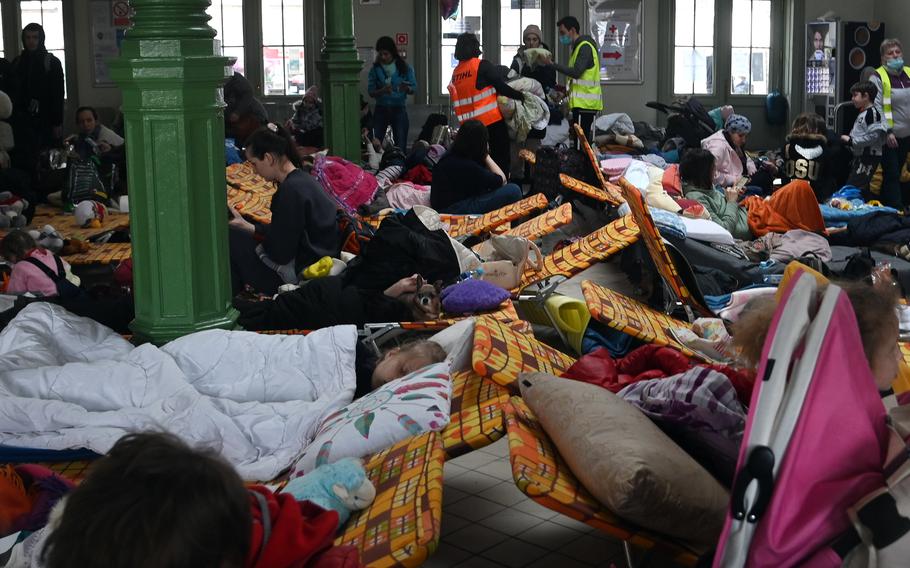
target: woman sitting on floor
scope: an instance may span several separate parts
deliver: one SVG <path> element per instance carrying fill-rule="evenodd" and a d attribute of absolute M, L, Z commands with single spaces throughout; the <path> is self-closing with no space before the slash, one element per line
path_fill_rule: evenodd
<path fill-rule="evenodd" d="M 337 206 L 312 176 L 299 169 L 300 163 L 295 144 L 285 129 L 272 122 L 252 133 L 246 143 L 246 156 L 260 176 L 279 185 L 270 205 L 272 220 L 270 224 L 250 223 L 235 210 L 230 210 L 231 215 L 229 237 L 232 286 L 234 293 L 239 293 L 247 284 L 260 293 L 273 294 L 283 284 L 297 284 L 301 270 L 325 256 L 335 257 L 339 255 L 342 243 L 340 231 L 336 220 Z"/>
<path fill-rule="evenodd" d="M 750 189 L 750 193 L 763 195 L 770 192 L 772 183 L 771 175 L 757 167 L 754 161 L 747 156 L 744 149 L 748 135 L 751 131 L 752 125 L 748 118 L 741 115 L 733 114 L 727 118 L 723 129 L 702 140 L 701 146 L 715 157 L 716 163 L 716 169 L 714 183 L 723 188 L 734 186 L 743 178 L 748 178 L 747 185 Z"/>
<path fill-rule="evenodd" d="M 483 214 L 500 208 L 520 200 L 522 196 L 521 188 L 515 184 L 508 183 L 505 174 L 489 155 L 489 139 L 486 126 L 479 121 L 471 119 L 463 123 L 457 133 L 451 149 L 441 158 L 434 168 L 430 198 L 432 208 L 441 213 L 460 214 Z"/>
<path fill-rule="evenodd" d="M 680 174 L 685 196 L 702 204 L 708 212 L 712 220 L 730 232 L 736 239 L 751 240 L 771 232 L 784 233 L 790 230 L 799 229 L 826 235 L 824 221 L 814 193 L 809 183 L 804 180 L 796 180 L 780 188 L 768 199 L 752 196 L 747 197 L 739 204 L 740 190 L 734 187 L 716 188 L 712 183 L 716 178 L 715 158 L 708 150 L 694 149 L 684 153 L 680 166 Z"/>

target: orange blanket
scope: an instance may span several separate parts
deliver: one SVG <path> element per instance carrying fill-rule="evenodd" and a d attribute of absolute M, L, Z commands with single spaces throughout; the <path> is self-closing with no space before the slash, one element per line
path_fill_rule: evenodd
<path fill-rule="evenodd" d="M 747 209 L 749 229 L 757 238 L 769 233 L 785 233 L 790 230 L 799 229 L 826 235 L 825 224 L 815 195 L 809 183 L 803 180 L 796 180 L 778 189 L 767 201 L 755 196 L 747 197 L 741 204 Z"/>

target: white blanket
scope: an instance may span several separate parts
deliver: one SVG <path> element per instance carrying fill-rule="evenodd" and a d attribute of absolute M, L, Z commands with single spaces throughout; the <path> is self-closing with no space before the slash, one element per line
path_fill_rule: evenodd
<path fill-rule="evenodd" d="M 274 336 L 217 330 L 196 333 L 174 341 L 161 348 L 146 344 L 136 348 L 107 328 L 48 303 L 36 303 L 25 308 L 0 334 L 0 445 L 60 450 L 84 447 L 103 454 L 125 433 L 153 430 L 171 432 L 192 445 L 214 449 L 235 466 L 244 479 L 268 481 L 292 463 L 312 439 L 323 417 L 351 401 L 355 387 L 354 367 L 356 327 L 340 326 L 319 330 L 307 336 Z"/>

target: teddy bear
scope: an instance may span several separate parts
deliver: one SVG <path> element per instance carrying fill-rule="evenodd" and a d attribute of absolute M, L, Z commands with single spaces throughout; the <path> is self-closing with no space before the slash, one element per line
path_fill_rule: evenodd
<path fill-rule="evenodd" d="M 290 493 L 298 501 L 309 501 L 327 510 L 337 511 L 339 518 L 339 527 L 344 526 L 353 510 L 363 510 L 372 503 L 376 495 L 375 488 L 367 477 L 361 461 L 356 458 L 344 458 L 333 463 L 321 465 L 311 472 L 291 480 L 281 492 Z"/>
<path fill-rule="evenodd" d="M 27 225 L 27 220 L 23 213 L 28 207 L 28 202 L 15 195 L 8 191 L 0 191 L 0 228 L 18 228 Z M 1 139 L 3 134 L 0 134 Z M 3 157 L 0 157 L 1 162 Z"/>

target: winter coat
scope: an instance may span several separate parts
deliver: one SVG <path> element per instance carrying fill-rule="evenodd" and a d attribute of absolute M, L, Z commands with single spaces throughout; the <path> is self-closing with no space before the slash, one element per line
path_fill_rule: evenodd
<path fill-rule="evenodd" d="M 757 171 L 752 159 L 746 158 L 746 168 L 744 169 L 742 159 L 725 135 L 725 131 L 720 130 L 701 141 L 702 148 L 709 151 L 715 158 L 716 173 L 715 178 L 715 184 L 724 187 L 731 187 L 743 176 L 749 177 Z"/>
<path fill-rule="evenodd" d="M 705 190 L 686 184 L 683 189 L 686 198 L 695 200 L 702 204 L 709 213 L 712 220 L 731 233 L 734 238 L 742 240 L 751 240 L 753 237 L 748 225 L 746 208 L 741 207 L 736 203 L 729 203 L 723 193 L 714 189 Z"/>
<path fill-rule="evenodd" d="M 40 45 L 33 51 L 24 50 L 11 64 L 19 86 L 18 98 L 14 102 L 14 110 L 27 113 L 33 100 L 37 102 L 37 112 L 32 113 L 39 126 L 47 128 L 61 126 L 64 118 L 64 75 L 62 65 L 59 59 L 47 51 L 44 44 L 45 38 L 43 29 L 40 33 Z"/>
<path fill-rule="evenodd" d="M 823 134 L 811 134 L 806 136 L 796 137 L 789 137 L 781 152 L 784 162 L 780 175 L 784 185 L 793 180 L 804 180 L 809 182 L 819 202 L 827 200 L 836 190 L 838 185 L 835 176 L 835 169 L 832 163 L 833 150 L 828 145 L 827 137 Z"/>

